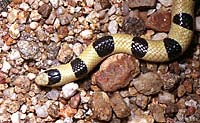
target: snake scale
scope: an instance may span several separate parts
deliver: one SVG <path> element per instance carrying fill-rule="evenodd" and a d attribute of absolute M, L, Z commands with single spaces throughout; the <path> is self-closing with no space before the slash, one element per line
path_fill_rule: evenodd
<path fill-rule="evenodd" d="M 193 36 L 193 20 L 194 0 L 173 0 L 171 27 L 167 37 L 160 41 L 153 41 L 147 40 L 141 37 L 133 37 L 132 35 L 124 34 L 117 34 L 101 37 L 103 38 L 98 39 L 89 45 L 80 55 L 80 56 L 74 59 L 69 63 L 54 67 L 47 70 L 41 73 L 36 77 L 35 81 L 38 85 L 45 86 L 51 86 L 49 87 L 59 86 L 79 79 L 85 76 L 89 72 L 101 61 L 110 55 L 117 53 L 125 53 L 130 54 L 139 59 L 147 61 L 156 62 L 164 62 L 172 60 L 180 56 L 189 46 Z"/>

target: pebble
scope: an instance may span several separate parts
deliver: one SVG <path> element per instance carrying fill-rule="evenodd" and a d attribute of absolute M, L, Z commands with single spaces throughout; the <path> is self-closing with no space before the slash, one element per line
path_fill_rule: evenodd
<path fill-rule="evenodd" d="M 12 9 L 10 13 L 8 13 L 7 19 L 10 24 L 14 22 L 16 21 L 14 20 L 16 20 L 18 16 L 19 10 L 15 9 Z"/>
<path fill-rule="evenodd" d="M 155 121 L 160 122 L 166 122 L 164 114 L 164 107 L 160 106 L 162 105 L 157 104 L 154 104 L 150 105 L 149 109 L 153 114 L 153 118 L 154 116 Z"/>
<path fill-rule="evenodd" d="M 162 92 L 164 93 L 160 93 L 158 96 L 158 101 L 161 103 L 167 104 L 171 103 L 175 103 L 175 98 L 173 94 L 166 92 Z"/>
<path fill-rule="evenodd" d="M 113 6 L 108 10 L 107 15 L 109 16 L 113 15 L 116 11 L 116 9 L 115 5 L 111 5 Z"/>
<path fill-rule="evenodd" d="M 29 12 L 21 11 L 20 11 L 18 15 L 18 19 L 20 24 L 25 24 L 27 21 L 29 16 Z"/>
<path fill-rule="evenodd" d="M 8 78 L 7 74 L 2 71 L 0 71 L 0 90 L 4 90 L 5 88 L 6 87 L 2 85 L 6 85 L 4 84 L 7 83 L 7 79 L 5 78 Z M 2 86 L 3 86 L 3 87 L 2 88 Z"/>
<path fill-rule="evenodd" d="M 73 57 L 73 50 L 69 47 L 68 43 L 63 43 L 58 53 L 57 58 L 60 62 L 65 63 L 69 62 Z"/>
<path fill-rule="evenodd" d="M 94 0 L 87 0 L 85 1 L 87 6 L 90 7 L 92 7 L 94 4 Z"/>
<path fill-rule="evenodd" d="M 83 30 L 80 34 L 81 37 L 85 40 L 87 40 L 92 39 L 93 35 L 93 31 L 91 30 Z"/>
<path fill-rule="evenodd" d="M 73 49 L 72 49 L 76 56 L 79 56 L 83 51 L 83 45 L 80 43 L 76 43 L 73 45 Z"/>
<path fill-rule="evenodd" d="M 9 33 L 12 38 L 15 39 L 19 38 L 20 37 L 19 24 L 15 23 L 11 25 L 9 29 Z"/>
<path fill-rule="evenodd" d="M 3 91 L 3 95 L 11 99 L 12 100 L 16 100 L 17 98 L 17 94 L 14 92 L 14 88 L 8 88 L 4 90 Z"/>
<path fill-rule="evenodd" d="M 22 113 L 26 113 L 26 112 L 28 108 L 29 107 L 25 104 L 23 104 L 20 109 L 20 110 Z"/>
<path fill-rule="evenodd" d="M 45 41 L 47 38 L 47 36 L 44 30 L 43 30 L 41 26 L 38 26 L 36 30 L 35 31 L 37 38 L 41 41 Z"/>
<path fill-rule="evenodd" d="M 48 18 L 46 19 L 45 23 L 48 24 L 52 24 L 50 25 L 54 24 L 54 22 L 56 18 L 56 11 L 52 11 Z"/>
<path fill-rule="evenodd" d="M 117 92 L 113 94 L 112 95 L 110 99 L 111 103 L 111 106 L 117 117 L 122 118 L 124 118 L 130 115 L 130 110 L 128 106 L 124 100 L 123 100 L 122 96 L 118 93 Z"/>
<path fill-rule="evenodd" d="M 59 6 L 59 0 L 49 0 L 51 4 L 54 8 L 58 8 Z"/>
<path fill-rule="evenodd" d="M 59 96 L 59 91 L 55 89 L 53 89 L 46 94 L 46 95 L 48 98 L 49 99 L 53 100 L 57 100 Z"/>
<path fill-rule="evenodd" d="M 52 6 L 49 4 L 43 4 L 43 5 L 39 7 L 38 12 L 38 13 L 42 15 L 43 18 L 48 18 L 52 10 Z"/>
<path fill-rule="evenodd" d="M 147 28 L 153 29 L 154 31 L 163 32 L 168 32 L 170 28 L 171 22 L 171 13 L 167 11 L 159 11 L 157 12 L 156 12 L 152 14 L 151 15 L 151 16 L 147 18 L 147 20 L 145 24 Z"/>
<path fill-rule="evenodd" d="M 118 29 L 118 24 L 116 20 L 113 20 L 109 22 L 108 27 L 108 31 L 112 34 L 113 34 L 117 33 Z"/>
<path fill-rule="evenodd" d="M 164 86 L 163 86 L 165 90 L 169 90 L 174 88 L 175 84 L 177 84 L 180 80 L 180 76 L 179 76 L 175 74 L 169 73 L 165 73 L 167 74 L 161 74 L 160 76 L 163 81 Z"/>
<path fill-rule="evenodd" d="M 196 21 L 195 26 L 195 30 L 200 31 L 200 16 L 197 16 L 195 19 L 195 23 Z"/>
<path fill-rule="evenodd" d="M 3 60 L 3 64 L 1 70 L 2 72 L 6 73 L 10 72 L 9 71 L 12 67 L 9 62 L 8 62 L 5 60 Z"/>
<path fill-rule="evenodd" d="M 36 78 L 36 74 L 32 73 L 28 73 L 27 76 L 29 80 L 32 80 Z"/>
<path fill-rule="evenodd" d="M 19 112 L 16 112 L 11 115 L 11 119 L 12 123 L 20 123 L 20 116 Z"/>
<path fill-rule="evenodd" d="M 152 36 L 152 40 L 164 40 L 162 39 L 167 38 L 168 34 L 166 33 L 156 33 L 156 34 Z"/>
<path fill-rule="evenodd" d="M 74 95 L 74 96 L 70 98 L 69 103 L 69 105 L 73 108 L 77 108 L 79 106 L 81 98 L 80 94 L 78 94 Z"/>
<path fill-rule="evenodd" d="M 59 37 L 59 38 L 63 38 L 67 37 L 69 31 L 67 27 L 65 26 L 59 26 L 58 30 L 57 30 Z M 57 20 L 58 20 L 58 19 L 57 18 Z"/>
<path fill-rule="evenodd" d="M 149 99 L 147 96 L 141 94 L 137 94 L 136 100 L 136 104 L 143 109 L 145 109 L 148 103 Z"/>
<path fill-rule="evenodd" d="M 22 2 L 19 6 L 19 8 L 23 10 L 24 11 L 28 11 L 30 8 L 29 4 L 28 4 L 24 2 Z"/>
<path fill-rule="evenodd" d="M 60 115 L 67 118 L 71 118 L 77 113 L 77 109 L 75 109 L 69 106 L 70 105 L 65 105 L 64 107 L 60 109 Z"/>
<path fill-rule="evenodd" d="M 81 109 L 80 108 L 74 116 L 74 118 L 79 119 L 83 119 L 84 117 L 85 110 Z"/>
<path fill-rule="evenodd" d="M 39 47 L 37 43 L 33 41 L 31 41 L 21 40 L 17 42 L 17 45 L 19 49 L 21 56 L 25 59 L 37 59 L 38 55 L 37 57 L 38 50 L 39 52 Z"/>
<path fill-rule="evenodd" d="M 48 116 L 48 110 L 47 112 L 48 109 L 46 105 L 42 105 L 44 106 L 37 106 L 35 107 L 35 111 L 38 117 L 45 118 Z"/>
<path fill-rule="evenodd" d="M 51 104 L 48 109 L 48 113 L 51 117 L 56 118 L 60 117 L 59 116 L 59 106 L 55 104 Z"/>
<path fill-rule="evenodd" d="M 132 117 L 131 115 L 131 119 L 127 122 L 130 123 L 154 123 L 155 120 L 154 119 L 152 116 L 146 113 L 141 111 L 142 110 L 137 110 L 132 113 L 134 113 Z"/>
<path fill-rule="evenodd" d="M 39 23 L 37 22 L 31 22 L 30 24 L 30 28 L 33 30 L 37 29 L 37 28 L 39 25 Z"/>
<path fill-rule="evenodd" d="M 92 108 L 94 118 L 95 118 L 102 121 L 109 121 L 111 119 L 112 115 L 112 109 L 110 104 L 110 100 L 108 96 L 105 92 L 96 92 L 92 94 L 91 103 L 91 110 Z"/>
<path fill-rule="evenodd" d="M 166 7 L 172 6 L 173 1 L 171 0 L 158 0 L 160 3 Z"/>
<path fill-rule="evenodd" d="M 127 19 L 126 17 L 122 26 L 122 29 L 128 34 L 132 34 L 136 36 L 140 36 L 140 35 L 144 34 L 145 30 L 145 24 L 143 20 L 135 17 L 128 17 Z"/>
<path fill-rule="evenodd" d="M 102 9 L 106 9 L 111 7 L 112 6 L 109 0 L 100 0 L 100 4 Z"/>
<path fill-rule="evenodd" d="M 129 83 L 132 78 L 138 74 L 139 68 L 138 60 L 130 56 L 131 55 L 123 54 L 122 53 L 120 54 L 112 55 L 104 61 L 102 63 L 100 66 L 100 68 L 92 77 L 92 82 L 98 85 L 102 90 L 112 92 L 117 90 L 118 89 L 126 87 Z"/>
<path fill-rule="evenodd" d="M 182 97 L 186 92 L 186 90 L 184 86 L 185 85 L 180 85 L 178 88 L 178 95 L 177 93 L 178 97 Z"/>
<path fill-rule="evenodd" d="M 11 49 L 11 51 L 9 55 L 8 56 L 10 60 L 16 60 L 20 58 L 21 56 L 20 57 L 20 52 L 16 49 Z"/>
<path fill-rule="evenodd" d="M 129 0 L 127 1 L 130 8 L 144 7 L 154 7 L 156 4 L 156 0 Z"/>
<path fill-rule="evenodd" d="M 133 79 L 133 82 L 132 80 L 131 85 L 135 85 L 133 86 L 137 89 L 136 90 L 145 95 L 149 95 L 158 93 L 159 91 L 160 93 L 161 88 L 163 85 L 161 78 L 158 75 L 158 74 L 152 72 L 148 72 L 148 73 L 143 74 L 138 77 L 139 78 Z"/>
<path fill-rule="evenodd" d="M 21 102 L 16 101 L 12 101 L 6 104 L 7 107 L 6 110 L 11 113 L 15 113 L 16 112 L 20 109 L 20 104 L 19 103 Z"/>
<path fill-rule="evenodd" d="M 38 10 L 32 10 L 30 16 L 31 20 L 34 21 L 39 21 L 42 17 L 38 12 Z"/>
<path fill-rule="evenodd" d="M 65 85 L 62 87 L 62 90 L 64 98 L 68 99 L 74 95 L 79 87 L 79 85 L 75 83 L 69 83 Z"/>

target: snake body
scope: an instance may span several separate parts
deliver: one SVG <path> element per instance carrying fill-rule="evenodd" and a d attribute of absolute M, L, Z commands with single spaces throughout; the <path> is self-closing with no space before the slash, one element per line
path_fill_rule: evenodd
<path fill-rule="evenodd" d="M 117 53 L 125 53 L 130 54 L 139 59 L 142 59 L 146 61 L 157 62 L 164 62 L 172 60 L 180 56 L 189 46 L 193 36 L 193 12 L 194 0 L 173 0 L 172 18 L 171 27 L 169 32 L 168 37 L 160 41 L 153 41 L 147 40 L 141 37 L 134 37 L 130 35 L 126 34 L 116 34 L 108 36 L 105 36 L 97 40 L 92 43 L 81 53 L 79 57 L 76 58 L 69 63 L 58 66 L 51 68 L 40 74 L 36 77 L 35 81 L 38 85 L 47 86 L 58 86 L 74 81 L 83 77 L 94 68 L 97 64 L 108 56 Z"/>

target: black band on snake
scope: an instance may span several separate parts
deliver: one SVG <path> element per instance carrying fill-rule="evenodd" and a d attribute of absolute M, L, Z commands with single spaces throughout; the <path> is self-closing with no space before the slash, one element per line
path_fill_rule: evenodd
<path fill-rule="evenodd" d="M 160 41 L 153 41 L 147 40 L 141 37 L 134 37 L 130 35 L 126 34 L 115 34 L 110 36 L 106 36 L 96 40 L 87 47 L 81 54 L 78 58 L 76 58 L 69 63 L 52 68 L 40 74 L 36 77 L 35 81 L 38 85 L 47 86 L 60 86 L 67 83 L 74 81 L 83 77 L 95 67 L 102 60 L 110 55 L 117 53 L 125 53 L 130 54 L 139 59 L 142 59 L 146 61 L 157 62 L 164 62 L 172 60 L 180 56 L 189 46 L 193 36 L 193 20 L 194 0 L 173 0 L 172 18 L 171 27 L 169 32 L 168 37 Z"/>

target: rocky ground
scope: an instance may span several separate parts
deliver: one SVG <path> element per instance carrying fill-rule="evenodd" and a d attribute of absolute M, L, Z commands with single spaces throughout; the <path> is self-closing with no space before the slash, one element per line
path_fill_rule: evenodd
<path fill-rule="evenodd" d="M 179 123 L 200 123 L 200 38 L 199 34 L 200 28 L 200 10 L 197 4 L 195 11 L 195 34 L 191 46 L 183 56 L 171 62 L 159 64 L 138 60 L 129 55 L 123 54 L 118 54 L 111 56 L 104 61 L 93 70 L 88 76 L 81 80 L 67 84 L 61 87 L 55 88 L 40 87 L 35 84 L 34 79 L 39 72 L 53 66 L 66 63 L 78 56 L 90 43 L 98 38 L 108 34 L 123 33 L 128 33 L 137 36 L 142 36 L 148 39 L 159 40 L 165 38 L 170 28 L 171 18 L 172 0 L 109 0 L 17 0 L 0 0 L 0 123 L 42 123 L 46 122 L 59 123 L 70 123 L 74 122 L 81 123 L 103 123 L 107 122 L 116 123 L 152 123 L 156 122 Z"/>

